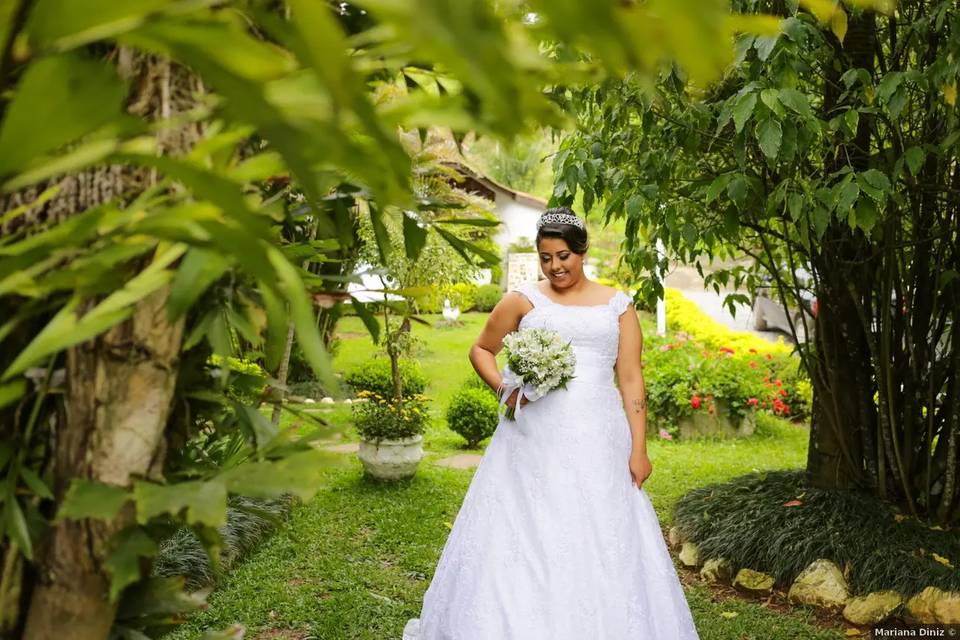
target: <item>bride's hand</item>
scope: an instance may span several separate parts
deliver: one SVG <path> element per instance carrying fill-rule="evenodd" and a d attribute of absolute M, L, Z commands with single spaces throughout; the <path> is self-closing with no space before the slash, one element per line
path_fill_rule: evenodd
<path fill-rule="evenodd" d="M 519 389 L 515 389 L 507 399 L 505 405 L 511 408 L 515 408 L 516 404 L 516 399 L 519 393 Z M 529 402 L 528 398 L 525 396 L 521 398 L 520 403 L 521 406 L 525 406 Z"/>
<path fill-rule="evenodd" d="M 642 488 L 642 483 L 652 474 L 652 465 L 646 452 L 644 451 L 633 451 L 629 459 L 629 468 L 632 476 L 633 482 L 638 489 Z"/>

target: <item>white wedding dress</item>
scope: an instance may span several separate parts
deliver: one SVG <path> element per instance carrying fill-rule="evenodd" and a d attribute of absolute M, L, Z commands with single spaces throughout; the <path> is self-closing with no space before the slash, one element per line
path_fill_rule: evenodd
<path fill-rule="evenodd" d="M 632 437 L 613 371 L 619 343 L 619 317 L 631 300 L 619 291 L 605 305 L 579 306 L 556 304 L 531 283 L 517 287 L 535 306 L 520 320 L 520 328 L 541 327 L 558 331 L 571 342 L 577 358 L 576 378 L 567 385 L 523 406 L 515 422 L 502 417 L 471 482 L 424 597 L 420 618 L 407 621 L 402 640 L 698 640 L 698 634 L 649 497 L 632 483 L 628 465 Z"/>

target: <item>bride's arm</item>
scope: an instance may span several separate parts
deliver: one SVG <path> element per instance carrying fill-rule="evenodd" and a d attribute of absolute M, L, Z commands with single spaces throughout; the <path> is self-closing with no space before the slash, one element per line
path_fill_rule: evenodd
<path fill-rule="evenodd" d="M 469 351 L 469 358 L 478 375 L 484 380 L 486 384 L 496 391 L 501 383 L 501 375 L 496 360 L 496 354 L 503 348 L 502 340 L 509 333 L 516 330 L 523 315 L 531 306 L 530 302 L 521 294 L 514 292 L 508 292 L 498 303 L 491 312 L 484 327 Z"/>
<path fill-rule="evenodd" d="M 618 354 L 615 369 L 619 387 L 628 418 L 633 438 L 633 452 L 646 454 L 646 394 L 641 363 L 643 340 L 638 318 L 633 307 L 629 306 L 620 317 L 620 336 Z"/>

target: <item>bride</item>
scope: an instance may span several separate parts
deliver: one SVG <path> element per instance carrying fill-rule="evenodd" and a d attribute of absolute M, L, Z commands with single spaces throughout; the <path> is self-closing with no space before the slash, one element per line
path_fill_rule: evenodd
<path fill-rule="evenodd" d="M 697 640 L 698 634 L 649 497 L 642 486 L 653 470 L 645 445 L 646 403 L 641 366 L 642 334 L 629 296 L 589 280 L 582 273 L 588 238 L 583 221 L 567 207 L 549 209 L 538 219 L 536 244 L 546 281 L 522 285 L 499 301 L 469 354 L 475 370 L 492 389 L 499 389 L 502 377 L 495 359 L 506 333 L 535 326 L 556 331 L 571 342 L 577 361 L 574 380 L 531 403 L 523 395 L 515 422 L 502 417 L 470 484 L 424 599 L 420 617 L 407 621 L 403 640 Z M 515 389 L 505 403 L 515 407 L 519 393 Z"/>

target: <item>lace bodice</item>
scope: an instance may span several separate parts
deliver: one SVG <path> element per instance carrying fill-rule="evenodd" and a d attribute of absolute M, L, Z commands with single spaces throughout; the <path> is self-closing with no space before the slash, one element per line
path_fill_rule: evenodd
<path fill-rule="evenodd" d="M 630 297 L 618 290 L 605 304 L 591 305 L 568 305 L 555 302 L 541 292 L 535 283 L 525 283 L 514 289 L 524 295 L 535 307 L 520 320 L 519 328 L 542 328 L 554 330 L 570 341 L 577 359 L 577 371 L 591 369 L 610 371 L 616 362 L 619 346 L 619 317 L 631 303 Z"/>

